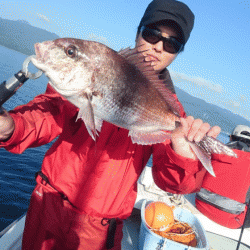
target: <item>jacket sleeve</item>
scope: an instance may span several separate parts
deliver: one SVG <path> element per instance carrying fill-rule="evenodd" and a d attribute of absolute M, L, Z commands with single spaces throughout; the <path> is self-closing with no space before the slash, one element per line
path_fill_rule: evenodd
<path fill-rule="evenodd" d="M 167 192 L 176 193 L 180 193 L 185 194 L 199 191 L 206 171 L 203 167 L 199 160 L 194 160 L 180 156 L 172 148 L 170 139 L 163 143 L 154 145 L 153 148 L 153 163 L 152 172 L 154 180 L 157 186 L 163 190 Z M 178 100 L 175 94 L 176 99 L 179 104 L 180 108 L 180 114 L 182 117 L 186 117 L 183 106 L 181 104 Z"/>
<path fill-rule="evenodd" d="M 14 110 L 9 112 L 13 119 L 15 124 L 15 128 L 14 132 L 9 140 L 5 142 L 0 142 L 0 146 L 11 152 L 20 154 L 26 149 L 30 147 L 37 147 L 45 144 L 50 142 L 58 136 L 62 131 L 64 120 L 64 101 L 60 95 L 58 94 L 48 85 L 48 87 L 45 94 L 37 96 L 31 101 L 28 104 L 16 107 Z"/>
<path fill-rule="evenodd" d="M 153 152 L 153 163 L 152 172 L 154 180 L 157 186 L 166 192 L 187 194 L 188 193 L 196 192 L 200 190 L 201 186 L 206 170 L 198 160 L 194 160 L 187 158 L 181 156 L 175 153 L 171 146 L 171 143 L 166 141 L 166 142 L 158 145 L 154 147 Z"/>

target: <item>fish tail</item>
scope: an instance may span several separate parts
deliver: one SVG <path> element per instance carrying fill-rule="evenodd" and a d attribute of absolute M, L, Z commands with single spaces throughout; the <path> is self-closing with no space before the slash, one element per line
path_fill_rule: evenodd
<path fill-rule="evenodd" d="M 237 158 L 237 154 L 230 148 L 223 143 L 218 140 L 214 138 L 209 136 L 205 136 L 200 142 L 196 143 L 199 147 L 203 149 L 206 153 L 211 154 L 213 153 L 218 154 L 223 154 Z"/>
<path fill-rule="evenodd" d="M 205 168 L 211 175 L 215 177 L 215 175 L 211 162 L 211 154 L 215 153 L 216 154 L 223 154 L 237 158 L 237 154 L 230 148 L 221 142 L 214 138 L 212 137 L 206 136 L 199 142 L 189 142 L 190 145 L 192 149 Z"/>
<path fill-rule="evenodd" d="M 211 162 L 211 154 L 207 152 L 204 148 L 199 146 L 197 143 L 193 142 L 189 142 L 190 145 L 192 149 L 204 167 L 211 175 L 215 177 L 216 176 L 213 169 Z"/>

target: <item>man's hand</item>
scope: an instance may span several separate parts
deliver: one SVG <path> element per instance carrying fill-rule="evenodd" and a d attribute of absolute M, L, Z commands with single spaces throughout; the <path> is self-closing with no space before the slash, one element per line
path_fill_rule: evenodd
<path fill-rule="evenodd" d="M 0 141 L 4 141 L 9 139 L 13 133 L 15 128 L 14 120 L 13 119 L 5 109 L 4 111 L 1 115 L 0 113 Z"/>
<path fill-rule="evenodd" d="M 207 123 L 202 123 L 204 122 L 200 119 L 195 119 L 191 116 L 186 117 L 188 118 L 180 118 L 181 126 L 180 126 L 173 131 L 171 136 L 172 146 L 174 150 L 176 153 L 185 157 L 190 158 L 196 160 L 197 158 L 193 151 L 192 150 L 188 142 L 189 141 L 193 142 L 191 141 L 199 142 L 205 135 L 210 136 L 216 138 L 220 132 L 221 128 L 217 126 L 210 128 L 210 125 Z"/>

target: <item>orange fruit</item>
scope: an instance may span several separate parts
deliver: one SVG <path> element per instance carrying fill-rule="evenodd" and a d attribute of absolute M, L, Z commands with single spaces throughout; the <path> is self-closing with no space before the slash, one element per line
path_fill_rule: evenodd
<path fill-rule="evenodd" d="M 148 204 L 145 209 L 145 220 L 148 226 L 154 229 L 160 229 L 161 227 L 165 227 L 169 225 L 170 224 L 174 223 L 174 216 L 173 212 L 172 207 L 168 206 L 166 203 L 162 202 L 153 202 L 149 204 Z"/>

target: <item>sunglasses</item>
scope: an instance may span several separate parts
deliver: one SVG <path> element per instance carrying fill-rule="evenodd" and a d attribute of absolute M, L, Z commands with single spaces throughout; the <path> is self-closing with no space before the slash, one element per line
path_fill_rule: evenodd
<path fill-rule="evenodd" d="M 163 44 L 163 49 L 167 52 L 173 54 L 175 54 L 181 51 L 183 47 L 183 44 L 173 37 L 163 37 L 160 31 L 155 29 L 151 29 L 144 26 L 143 26 L 141 30 L 141 34 L 143 39 L 147 42 L 151 44 L 155 44 L 162 40 Z"/>

